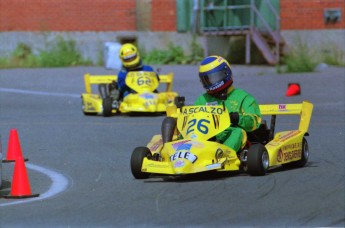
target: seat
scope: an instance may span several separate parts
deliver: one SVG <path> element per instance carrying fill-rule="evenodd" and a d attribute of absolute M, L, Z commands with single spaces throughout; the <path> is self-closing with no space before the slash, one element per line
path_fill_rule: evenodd
<path fill-rule="evenodd" d="M 269 142 L 269 133 L 270 131 L 267 126 L 266 120 L 262 120 L 260 125 L 259 128 L 251 132 L 247 132 L 248 141 L 252 143 L 260 143 L 265 145 L 266 144 Z"/>

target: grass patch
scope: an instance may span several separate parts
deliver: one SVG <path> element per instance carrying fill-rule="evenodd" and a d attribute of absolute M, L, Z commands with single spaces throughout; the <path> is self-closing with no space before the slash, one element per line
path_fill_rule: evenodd
<path fill-rule="evenodd" d="M 57 38 L 57 40 L 46 50 L 41 51 L 36 55 L 33 54 L 31 47 L 24 43 L 20 43 L 12 53 L 10 58 L 0 58 L 0 68 L 15 68 L 26 67 L 30 68 L 35 67 L 61 67 L 81 65 L 92 65 L 91 61 L 84 60 L 79 52 L 76 47 L 75 41 L 69 40 L 65 40 L 62 38 Z"/>
<path fill-rule="evenodd" d="M 204 51 L 202 47 L 194 40 L 193 40 L 190 46 L 191 47 L 190 52 L 192 52 L 188 55 L 185 54 L 183 48 L 179 46 L 174 46 L 171 42 L 168 46 L 168 49 L 166 50 L 153 49 L 153 50 L 147 53 L 145 50 L 141 50 L 143 62 L 146 64 L 196 64 L 200 62 L 204 57 Z"/>
<path fill-rule="evenodd" d="M 76 48 L 75 41 L 71 40 L 67 40 L 67 41 L 61 38 L 58 38 L 56 43 L 52 45 L 52 47 L 46 51 L 41 51 L 38 57 L 38 62 L 40 66 L 49 67 L 75 66 L 78 65 L 91 65 L 90 61 L 88 61 L 84 60 L 79 52 Z"/>
<path fill-rule="evenodd" d="M 321 61 L 329 65 L 340 66 L 345 66 L 345 56 L 344 51 L 338 48 L 334 45 L 332 45 L 328 48 L 323 50 L 321 56 Z"/>
<path fill-rule="evenodd" d="M 170 43 L 167 50 L 165 50 L 153 49 L 151 52 L 147 53 L 144 50 L 142 55 L 143 61 L 147 64 L 178 64 L 182 62 L 185 57 L 184 52 L 182 48 L 178 46 L 174 46 Z"/>
<path fill-rule="evenodd" d="M 39 53 L 35 55 L 32 50 L 31 47 L 23 43 L 18 44 L 18 45 L 9 58 L 0 58 L 0 68 L 19 68 L 26 67 L 24 68 L 45 67 L 64 67 L 82 65 L 92 65 L 91 61 L 83 59 L 82 56 L 76 47 L 75 41 L 71 40 L 66 40 L 60 37 L 59 37 L 45 50 L 39 51 Z M 204 49 L 193 39 L 190 45 L 190 54 L 186 55 L 181 46 L 174 46 L 171 42 L 168 46 L 168 50 L 162 50 L 154 49 L 147 54 L 143 49 L 141 52 L 144 64 L 198 64 L 204 57 Z M 98 58 L 97 65 L 104 65 L 102 50 L 98 54 Z"/>
<path fill-rule="evenodd" d="M 277 67 L 277 71 L 278 73 L 282 73 L 287 72 L 285 73 L 307 72 L 314 72 L 315 68 L 316 67 L 318 63 L 316 59 L 315 58 L 315 54 L 311 53 L 312 52 L 305 43 L 302 42 L 300 38 L 298 38 L 295 47 L 291 49 L 289 53 L 285 55 L 282 59 L 282 63 L 284 66 L 284 70 L 279 64 Z"/>
<path fill-rule="evenodd" d="M 302 42 L 299 37 L 296 42 L 296 47 L 290 50 L 291 51 L 282 58 L 282 65 L 277 65 L 276 69 L 278 73 L 285 73 L 308 72 L 314 72 L 317 65 L 321 63 L 325 63 L 329 65 L 340 66 L 345 66 L 345 58 L 344 51 L 331 44 L 324 45 L 321 49 L 322 51 L 319 51 L 320 49 L 312 49 L 306 44 Z"/>

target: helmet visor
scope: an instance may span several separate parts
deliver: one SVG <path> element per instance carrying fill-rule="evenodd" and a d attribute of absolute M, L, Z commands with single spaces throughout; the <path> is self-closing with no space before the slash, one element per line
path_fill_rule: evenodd
<path fill-rule="evenodd" d="M 227 77 L 231 77 L 231 75 L 229 75 L 229 71 L 225 70 L 221 70 L 213 73 L 208 73 L 200 74 L 200 79 L 202 83 L 205 88 L 209 87 L 223 80 Z"/>
<path fill-rule="evenodd" d="M 123 61 L 129 63 L 127 62 L 132 62 L 133 61 L 137 58 L 137 54 L 131 54 L 133 55 L 128 55 L 130 56 L 123 57 Z"/>

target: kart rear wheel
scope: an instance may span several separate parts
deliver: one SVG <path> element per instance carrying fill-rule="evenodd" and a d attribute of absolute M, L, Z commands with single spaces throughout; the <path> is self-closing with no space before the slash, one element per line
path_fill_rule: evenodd
<path fill-rule="evenodd" d="M 148 157 L 148 159 L 151 155 L 151 154 L 150 150 L 146 147 L 136 147 L 132 153 L 131 160 L 131 171 L 133 175 L 136 179 L 147 179 L 150 175 L 150 173 L 142 172 L 141 169 L 144 157 Z"/>
<path fill-rule="evenodd" d="M 111 97 L 106 97 L 102 100 L 103 110 L 103 116 L 106 117 L 111 116 L 112 112 L 112 103 L 113 101 Z"/>
<path fill-rule="evenodd" d="M 299 168 L 303 167 L 307 163 L 309 156 L 309 149 L 307 140 L 304 138 L 303 137 L 302 144 L 301 158 L 300 160 L 289 163 L 288 163 L 281 165 L 285 168 Z"/>
<path fill-rule="evenodd" d="M 247 171 L 250 175 L 255 176 L 261 176 L 265 175 L 269 167 L 269 156 L 267 150 L 264 145 L 263 145 L 259 143 L 257 144 L 253 144 L 249 149 L 247 155 Z"/>

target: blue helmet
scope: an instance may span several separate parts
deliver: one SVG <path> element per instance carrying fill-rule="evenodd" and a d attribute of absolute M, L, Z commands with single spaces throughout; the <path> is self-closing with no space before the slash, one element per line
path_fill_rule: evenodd
<path fill-rule="evenodd" d="M 206 90 L 208 94 L 213 95 L 218 94 L 227 90 L 233 83 L 232 72 L 230 65 L 225 59 L 219 56 L 208 56 L 201 62 L 199 70 L 199 77 L 201 82 L 203 86 Z"/>

